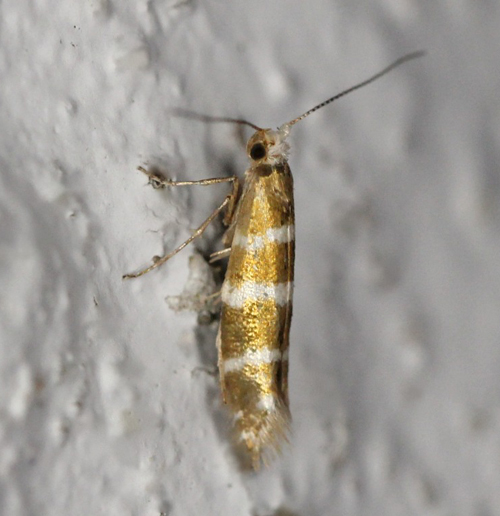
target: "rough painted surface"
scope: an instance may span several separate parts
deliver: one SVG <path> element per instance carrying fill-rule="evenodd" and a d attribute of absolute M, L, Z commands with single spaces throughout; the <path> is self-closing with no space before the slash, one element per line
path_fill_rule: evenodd
<path fill-rule="evenodd" d="M 322 516 L 493 515 L 500 513 L 500 115 L 498 70 L 500 7 L 498 2 L 390 0 L 233 1 L 65 2 L 9 0 L 0 3 L 0 511 L 9 516 L 209 514 Z M 296 192 L 297 276 L 291 346 L 290 398 L 294 422 L 294 443 L 280 464 L 256 476 L 238 472 L 228 441 L 216 377 L 206 372 L 215 366 L 215 327 L 197 327 L 195 314 L 171 312 L 164 299 L 182 292 L 188 276 L 189 251 L 140 280 L 123 283 L 120 276 L 184 240 L 225 194 L 224 186 L 186 190 L 153 191 L 134 167 L 147 161 L 163 165 L 174 177 L 198 179 L 245 169 L 244 147 L 233 128 L 168 118 L 168 109 L 177 105 L 216 115 L 241 116 L 271 128 L 296 116 L 328 96 L 372 74 L 403 53 L 426 47 L 429 55 L 300 123 L 290 137 Z M 215 227 L 198 246 L 206 250 L 216 235 Z"/>

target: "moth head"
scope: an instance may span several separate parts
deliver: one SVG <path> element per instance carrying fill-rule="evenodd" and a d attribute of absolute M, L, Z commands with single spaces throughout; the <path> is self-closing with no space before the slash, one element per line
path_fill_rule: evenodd
<path fill-rule="evenodd" d="M 266 164 L 273 165 L 282 163 L 288 159 L 289 146 L 286 140 L 289 132 L 289 128 L 286 124 L 277 130 L 267 129 L 260 129 L 256 131 L 248 141 L 247 146 L 247 153 L 251 161 L 255 164 Z"/>

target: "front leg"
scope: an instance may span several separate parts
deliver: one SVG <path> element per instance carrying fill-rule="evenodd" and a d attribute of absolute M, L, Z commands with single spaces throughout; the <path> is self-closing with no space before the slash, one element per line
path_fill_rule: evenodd
<path fill-rule="evenodd" d="M 188 239 L 171 252 L 162 257 L 155 257 L 152 264 L 148 267 L 136 273 L 131 273 L 123 275 L 123 279 L 129 279 L 141 276 L 162 265 L 198 237 L 201 236 L 209 225 L 217 216 L 221 211 L 227 208 L 227 212 L 224 220 L 225 224 L 227 220 L 231 221 L 234 213 L 239 191 L 239 182 L 236 176 L 221 178 L 212 178 L 194 181 L 174 181 L 165 179 L 154 173 L 148 171 L 142 167 L 137 167 L 140 171 L 147 175 L 154 188 L 162 188 L 165 186 L 184 186 L 199 185 L 204 186 L 230 182 L 234 185 L 231 192 L 225 199 Z"/>

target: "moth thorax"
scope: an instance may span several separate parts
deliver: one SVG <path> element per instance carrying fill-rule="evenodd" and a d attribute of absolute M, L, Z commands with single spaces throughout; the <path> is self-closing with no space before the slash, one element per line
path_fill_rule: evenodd
<path fill-rule="evenodd" d="M 286 161 L 288 157 L 289 145 L 285 140 L 288 134 L 288 129 L 281 128 L 277 130 L 267 129 L 257 130 L 248 141 L 247 146 L 247 153 L 250 159 L 256 164 L 268 164 L 272 165 Z"/>

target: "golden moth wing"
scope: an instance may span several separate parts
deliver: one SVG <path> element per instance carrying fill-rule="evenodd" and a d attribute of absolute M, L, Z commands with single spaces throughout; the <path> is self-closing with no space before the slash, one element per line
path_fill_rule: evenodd
<path fill-rule="evenodd" d="M 232 411 L 239 440 L 244 442 L 255 462 L 263 454 L 279 450 L 281 444 L 286 438 L 290 416 L 288 408 L 288 356 L 294 257 L 294 238 L 293 183 L 288 165 L 267 167 L 253 167 L 247 173 L 247 180 L 237 211 L 228 267 L 222 290 L 221 326 L 218 340 L 221 383 L 224 400 Z"/>

